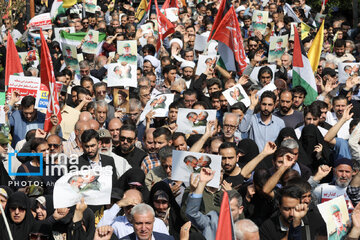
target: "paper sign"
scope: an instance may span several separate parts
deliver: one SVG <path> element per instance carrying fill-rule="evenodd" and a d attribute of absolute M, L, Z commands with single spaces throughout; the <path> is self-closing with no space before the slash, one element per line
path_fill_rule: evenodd
<path fill-rule="evenodd" d="M 35 105 L 35 108 L 38 109 L 47 109 L 49 102 L 48 97 L 49 99 L 49 91 L 47 87 L 43 84 L 40 84 L 40 88 L 37 94 Z M 55 86 L 57 91 L 59 97 L 63 84 L 60 82 L 56 82 Z"/>
<path fill-rule="evenodd" d="M 355 74 L 359 74 L 360 63 L 339 63 L 338 66 L 339 82 L 342 83 L 346 83 L 346 80 L 351 76 Z"/>
<path fill-rule="evenodd" d="M 119 110 L 123 113 L 128 113 L 129 111 L 129 91 L 130 90 L 126 89 L 113 88 L 113 94 L 114 106 L 117 112 Z"/>
<path fill-rule="evenodd" d="M 218 57 L 214 55 L 199 55 L 198 63 L 195 75 L 200 75 L 206 71 L 207 69 L 211 67 L 214 68 L 216 64 Z"/>
<path fill-rule="evenodd" d="M 76 46 L 72 45 L 63 42 L 61 43 L 63 56 L 66 66 L 70 67 L 75 70 L 80 70 L 78 58 L 77 60 L 77 50 Z"/>
<path fill-rule="evenodd" d="M 221 164 L 221 156 L 219 155 L 204 154 L 204 153 L 181 151 L 173 150 L 172 157 L 172 170 L 171 179 L 176 181 L 180 181 L 184 182 L 189 183 L 191 173 L 194 173 L 195 176 L 199 174 L 201 170 L 201 168 L 206 167 L 211 169 L 215 171 L 214 178 L 206 185 L 208 186 L 218 188 L 220 184 Z"/>
<path fill-rule="evenodd" d="M 40 30 L 41 27 L 44 30 L 52 29 L 52 23 L 50 13 L 44 13 L 34 16 L 29 22 L 29 28 L 31 28 L 33 30 Z"/>
<path fill-rule="evenodd" d="M 216 120 L 216 110 L 207 110 L 193 109 L 179 108 L 178 112 L 177 125 L 178 125 L 177 132 L 182 132 L 186 134 L 204 134 L 205 132 L 206 126 L 208 121 Z"/>
<path fill-rule="evenodd" d="M 194 49 L 198 51 L 204 51 L 207 45 L 207 38 L 204 36 L 196 34 L 195 40 Z"/>
<path fill-rule="evenodd" d="M 168 115 L 169 105 L 173 102 L 174 96 L 173 94 L 162 94 L 150 99 L 147 103 L 140 117 L 140 121 L 145 120 L 145 118 L 146 114 L 153 110 L 155 113 L 153 117 L 167 117 Z"/>
<path fill-rule="evenodd" d="M 25 96 L 31 95 L 32 96 L 36 98 L 37 97 L 37 93 L 40 88 L 40 82 L 41 82 L 40 78 L 34 77 L 26 77 L 22 76 L 10 75 L 8 87 L 8 94 L 10 97 L 12 93 L 15 89 L 16 90 L 18 91 L 21 97 L 21 99 Z M 17 104 L 21 104 L 21 100 L 17 103 Z"/>
<path fill-rule="evenodd" d="M 97 46 L 98 48 L 99 36 L 99 32 L 94 30 L 89 30 L 86 36 L 85 35 L 85 40 L 82 47 L 82 51 L 85 53 L 93 54 L 97 54 L 98 53 Z"/>
<path fill-rule="evenodd" d="M 331 200 L 317 205 L 318 209 L 326 224 L 327 228 L 328 239 L 344 239 L 347 234 L 350 230 L 350 225 L 351 227 L 348 211 L 345 200 L 344 196 L 340 196 Z"/>
<path fill-rule="evenodd" d="M 97 0 L 85 0 L 85 11 L 91 13 L 95 13 L 96 11 L 97 4 Z"/>
<path fill-rule="evenodd" d="M 261 11 L 255 10 L 252 17 L 252 26 L 254 31 L 257 30 L 259 30 L 263 36 L 265 34 L 268 20 L 268 11 Z"/>
<path fill-rule="evenodd" d="M 107 166 L 105 167 L 97 167 L 90 170 L 85 171 L 79 171 L 73 172 L 66 174 L 59 179 L 55 183 L 53 195 L 54 203 L 54 208 L 64 208 L 74 206 L 79 202 L 83 196 L 86 204 L 91 205 L 103 205 L 110 204 L 112 184 L 112 172 L 113 170 L 111 166 Z"/>
<path fill-rule="evenodd" d="M 224 95 L 228 102 L 230 106 L 231 106 L 238 102 L 243 102 L 246 107 L 249 107 L 250 103 L 250 99 L 241 85 L 242 84 L 238 84 L 228 89 L 222 93 Z"/>
<path fill-rule="evenodd" d="M 108 63 L 107 76 L 108 76 L 107 81 L 107 86 L 110 87 L 122 86 L 125 87 L 137 87 L 137 85 L 136 66 L 125 62 L 124 64 L 117 63 L 109 64 Z"/>
<path fill-rule="evenodd" d="M 281 58 L 281 57 L 286 51 L 288 44 L 288 35 L 285 35 L 281 36 L 271 36 L 270 39 L 270 45 L 269 49 L 268 62 L 270 63 L 274 63 L 276 60 Z"/>
<path fill-rule="evenodd" d="M 147 23 L 145 24 L 140 26 L 140 27 L 142 30 L 142 35 L 145 39 L 149 37 L 149 36 L 153 36 L 154 33 L 153 28 L 153 24 L 151 23 Z"/>

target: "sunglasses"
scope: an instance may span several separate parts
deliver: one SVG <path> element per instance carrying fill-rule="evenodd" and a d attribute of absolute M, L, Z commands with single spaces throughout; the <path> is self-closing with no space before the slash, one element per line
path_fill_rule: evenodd
<path fill-rule="evenodd" d="M 126 140 L 129 144 L 130 143 L 132 142 L 136 139 L 132 138 L 123 137 L 121 135 L 120 140 L 120 141 L 125 142 Z"/>
<path fill-rule="evenodd" d="M 48 240 L 49 238 L 49 236 L 39 233 L 33 233 L 29 234 L 29 239 L 32 240 Z"/>
<path fill-rule="evenodd" d="M 49 148 L 55 147 L 53 148 L 59 148 L 60 146 L 60 144 L 48 144 Z"/>
<path fill-rule="evenodd" d="M 20 211 L 24 211 L 27 209 L 20 207 L 10 207 L 10 210 L 15 211 L 17 209 Z"/>

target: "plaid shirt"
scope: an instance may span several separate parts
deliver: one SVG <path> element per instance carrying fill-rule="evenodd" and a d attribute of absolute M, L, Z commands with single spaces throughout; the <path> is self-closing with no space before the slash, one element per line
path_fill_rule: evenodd
<path fill-rule="evenodd" d="M 141 164 L 141 169 L 144 171 L 145 175 L 152 169 L 156 167 L 161 165 L 159 160 L 158 155 L 157 153 L 149 153 L 145 158 Z"/>
<path fill-rule="evenodd" d="M 346 191 L 348 195 L 348 196 L 352 202 L 355 207 L 360 201 L 360 187 L 354 187 L 348 186 Z"/>

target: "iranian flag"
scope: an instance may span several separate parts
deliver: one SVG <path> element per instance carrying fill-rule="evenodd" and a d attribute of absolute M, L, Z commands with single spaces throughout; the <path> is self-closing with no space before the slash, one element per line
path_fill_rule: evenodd
<path fill-rule="evenodd" d="M 243 39 L 241 35 L 241 31 L 233 5 L 226 14 L 217 28 L 212 38 L 214 40 L 218 40 L 218 51 L 220 54 L 221 58 L 225 65 L 227 70 L 232 71 L 236 71 L 240 76 L 245 69 L 247 65 L 245 52 L 243 44 Z"/>
<path fill-rule="evenodd" d="M 76 46 L 80 45 L 82 41 L 85 37 L 87 33 L 85 32 L 67 33 L 69 32 L 64 31 L 60 31 L 60 46 L 62 46 L 61 42 L 62 43 L 65 43 L 71 45 Z M 101 32 L 99 32 L 99 42 L 97 48 L 97 52 L 98 54 L 101 52 L 102 48 L 102 44 L 104 43 L 106 36 L 106 34 Z"/>
<path fill-rule="evenodd" d="M 306 89 L 307 93 L 304 103 L 306 105 L 310 105 L 314 100 L 315 102 L 317 95 L 318 97 L 316 82 L 312 69 L 310 62 L 302 45 L 300 41 L 299 33 L 296 28 L 294 28 L 294 39 L 293 62 L 293 78 L 292 82 L 294 87 L 300 85 Z"/>

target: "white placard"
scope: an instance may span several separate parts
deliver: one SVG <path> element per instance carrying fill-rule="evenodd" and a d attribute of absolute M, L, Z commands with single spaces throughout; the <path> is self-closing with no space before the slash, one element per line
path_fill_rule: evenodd
<path fill-rule="evenodd" d="M 228 102 L 230 106 L 231 106 L 238 102 L 243 102 L 246 107 L 249 107 L 250 103 L 250 99 L 241 85 L 242 84 L 238 84 L 228 89 L 222 93 L 224 95 Z"/>
<path fill-rule="evenodd" d="M 204 134 L 208 121 L 215 121 L 216 119 L 216 110 L 209 110 L 193 109 L 179 108 L 178 113 L 177 122 L 176 122 L 178 126 L 177 131 L 178 132 L 182 132 L 185 134 Z"/>
<path fill-rule="evenodd" d="M 140 121 L 141 121 L 145 119 L 146 114 L 153 110 L 155 113 L 153 117 L 167 117 L 168 115 L 169 105 L 173 102 L 174 98 L 174 95 L 172 94 L 163 94 L 159 95 L 150 99 L 147 103 L 142 113 L 141 112 Z"/>

